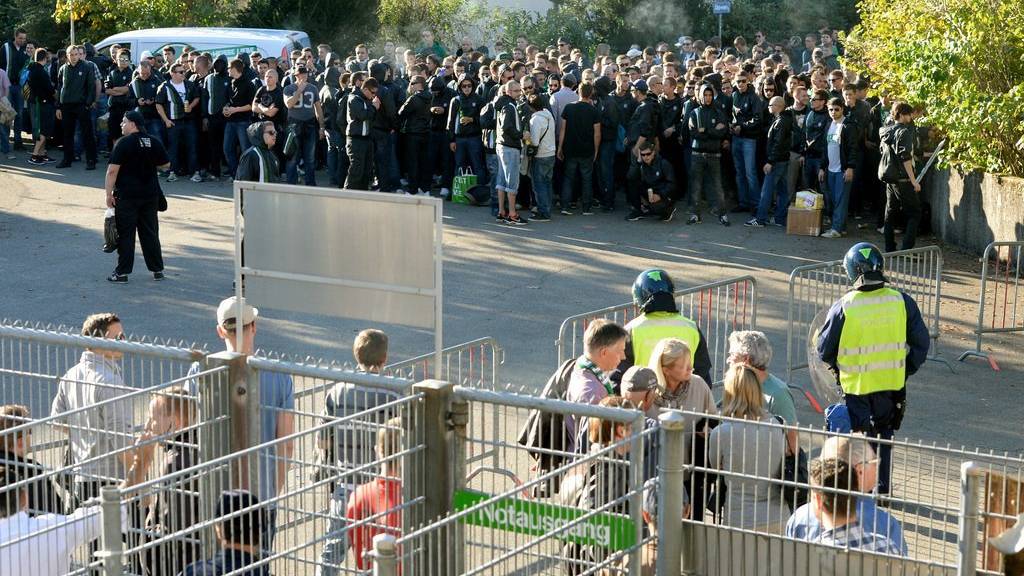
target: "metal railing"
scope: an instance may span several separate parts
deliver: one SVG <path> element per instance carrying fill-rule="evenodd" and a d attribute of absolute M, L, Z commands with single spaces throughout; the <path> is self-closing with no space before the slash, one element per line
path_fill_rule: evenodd
<path fill-rule="evenodd" d="M 757 309 L 757 280 L 751 276 L 740 276 L 676 291 L 674 295 L 682 314 L 695 322 L 703 333 L 712 363 L 712 385 L 720 382 L 727 368 L 724 361 L 728 348 L 728 336 L 732 331 L 756 329 Z M 561 323 L 556 344 L 559 366 L 567 359 L 577 357 L 583 353 L 584 334 L 590 322 L 600 318 L 608 319 L 624 326 L 641 313 L 632 302 L 575 315 L 567 318 Z"/>
<path fill-rule="evenodd" d="M 975 349 L 963 352 L 957 360 L 963 361 L 971 356 L 986 359 L 993 370 L 998 371 L 999 366 L 992 354 L 982 351 L 982 339 L 984 334 L 1006 333 L 1024 331 L 1024 291 L 1021 286 L 1024 273 L 1022 261 L 1022 250 L 1024 250 L 1024 241 L 1012 241 L 1008 242 L 992 242 L 986 247 L 982 259 L 981 283 L 979 292 L 978 319 L 975 331 L 976 336 Z"/>
<path fill-rule="evenodd" d="M 442 369 L 439 377 L 434 370 L 435 354 L 429 353 L 385 366 L 385 374 L 418 382 L 436 377 L 452 383 L 489 390 L 496 390 L 499 386 L 499 368 L 504 362 L 504 351 L 493 337 L 486 337 L 442 349 Z"/>
<path fill-rule="evenodd" d="M 810 388 L 797 385 L 795 372 L 808 366 L 807 360 L 809 333 L 817 318 L 852 288 L 841 259 L 797 267 L 791 272 L 789 282 L 786 368 L 788 385 L 802 390 L 814 409 L 820 413 L 824 408 L 819 400 L 811 395 Z M 932 341 L 927 360 L 942 362 L 952 369 L 948 361 L 940 355 L 936 345 L 940 334 L 940 304 L 942 296 L 943 255 L 938 246 L 884 253 L 885 275 L 889 285 L 905 292 L 917 302 Z"/>

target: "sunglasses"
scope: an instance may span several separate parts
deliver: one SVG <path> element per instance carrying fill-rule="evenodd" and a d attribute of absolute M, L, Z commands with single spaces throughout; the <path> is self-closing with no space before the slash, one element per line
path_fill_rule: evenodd
<path fill-rule="evenodd" d="M 834 107 L 830 107 L 829 106 L 828 111 L 833 112 L 841 112 L 844 110 L 841 108 Z"/>
<path fill-rule="evenodd" d="M 640 155 L 642 157 L 648 157 L 653 156 L 653 152 L 641 152 Z"/>

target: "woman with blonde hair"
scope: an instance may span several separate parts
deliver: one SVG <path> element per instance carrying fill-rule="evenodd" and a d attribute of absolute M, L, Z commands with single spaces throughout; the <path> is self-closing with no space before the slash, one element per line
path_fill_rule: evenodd
<path fill-rule="evenodd" d="M 657 413 L 664 409 L 680 410 L 713 415 L 717 413 L 710 387 L 701 377 L 693 373 L 692 353 L 688 345 L 682 340 L 675 338 L 665 338 L 656 344 L 649 360 L 649 367 L 657 375 L 658 386 L 648 417 L 657 418 Z M 705 447 L 708 424 L 707 419 L 687 416 L 683 462 L 701 467 L 705 467 Z M 696 520 L 703 517 L 705 489 L 710 477 L 703 471 L 694 471 L 687 480 L 687 491 L 694 505 L 691 510 Z"/>
<path fill-rule="evenodd" d="M 785 450 L 785 437 L 782 429 L 764 407 L 764 397 L 756 374 L 753 369 L 743 365 L 733 365 L 726 375 L 722 409 L 723 422 L 711 432 L 708 442 L 708 467 L 743 475 L 726 477 L 725 484 L 727 489 L 724 502 L 719 502 L 723 510 L 722 524 L 730 526 L 781 535 L 790 512 L 779 485 L 770 483 L 770 479 L 781 479 Z"/>

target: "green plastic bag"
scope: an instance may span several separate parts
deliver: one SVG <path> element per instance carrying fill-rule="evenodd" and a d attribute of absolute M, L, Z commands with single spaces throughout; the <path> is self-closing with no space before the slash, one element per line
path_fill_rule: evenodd
<path fill-rule="evenodd" d="M 469 205 L 473 203 L 467 193 L 468 190 L 477 185 L 477 176 L 473 173 L 471 169 L 460 169 L 458 175 L 453 178 L 453 186 L 452 199 L 453 203 Z"/>

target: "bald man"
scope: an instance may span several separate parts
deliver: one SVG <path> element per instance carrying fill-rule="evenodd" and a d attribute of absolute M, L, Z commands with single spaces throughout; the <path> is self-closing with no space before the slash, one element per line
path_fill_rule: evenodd
<path fill-rule="evenodd" d="M 787 109 L 784 98 L 776 95 L 770 100 L 768 110 L 774 118 L 768 130 L 766 153 L 767 161 L 763 168 L 764 178 L 759 202 L 755 216 L 744 224 L 748 227 L 765 227 L 770 223 L 777 226 L 785 227 L 789 200 L 789 196 L 787 180 L 790 150 L 792 146 L 793 112 Z M 774 220 L 769 221 L 768 214 L 774 196 L 776 203 Z"/>

